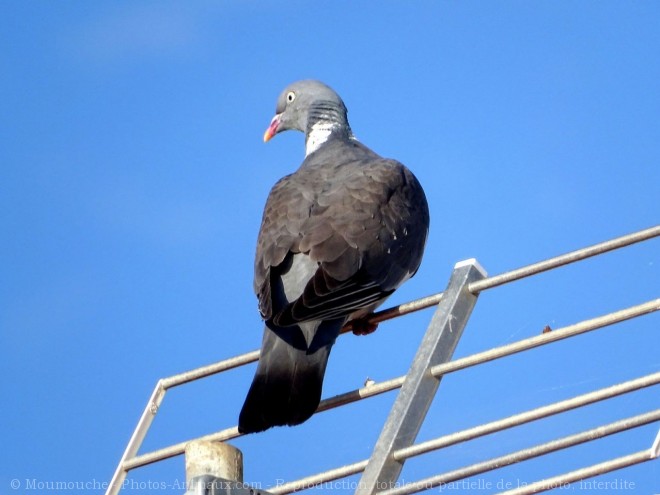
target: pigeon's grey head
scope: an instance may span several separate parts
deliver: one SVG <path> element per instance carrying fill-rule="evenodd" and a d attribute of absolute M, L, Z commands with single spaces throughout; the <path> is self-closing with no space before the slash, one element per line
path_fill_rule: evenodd
<path fill-rule="evenodd" d="M 276 113 L 264 135 L 264 141 L 269 141 L 275 134 L 291 129 L 301 131 L 308 135 L 316 124 L 350 133 L 350 129 L 348 125 L 346 107 L 337 93 L 322 82 L 314 80 L 303 80 L 293 83 L 285 88 L 277 99 Z"/>

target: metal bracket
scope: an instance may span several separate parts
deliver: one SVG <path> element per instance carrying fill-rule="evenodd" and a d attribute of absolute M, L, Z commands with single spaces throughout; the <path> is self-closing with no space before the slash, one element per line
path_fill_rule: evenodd
<path fill-rule="evenodd" d="M 419 431 L 439 385 L 440 378 L 435 378 L 430 372 L 431 367 L 450 360 L 477 299 L 477 295 L 468 291 L 468 284 L 486 277 L 486 273 L 474 258 L 456 264 L 447 287 L 425 334 L 402 387 L 393 406 L 356 491 L 356 495 L 371 495 L 389 488 L 396 482 L 404 464 L 394 459 L 392 453 L 398 449 L 412 445 Z"/>

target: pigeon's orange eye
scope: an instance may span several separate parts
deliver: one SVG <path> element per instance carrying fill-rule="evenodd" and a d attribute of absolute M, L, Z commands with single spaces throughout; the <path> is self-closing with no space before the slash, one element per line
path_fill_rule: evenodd
<path fill-rule="evenodd" d="M 291 91 L 292 92 L 288 92 L 286 96 L 287 102 L 291 103 L 292 102 L 293 102 L 296 96 L 296 94 L 295 93 Z"/>

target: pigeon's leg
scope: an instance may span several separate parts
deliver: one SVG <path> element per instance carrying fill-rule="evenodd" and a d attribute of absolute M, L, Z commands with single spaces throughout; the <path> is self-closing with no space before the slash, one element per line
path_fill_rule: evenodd
<path fill-rule="evenodd" d="M 369 322 L 368 317 L 372 315 L 368 315 L 367 317 L 355 319 L 351 321 L 352 325 L 352 331 L 354 335 L 367 335 L 372 333 L 378 328 L 378 323 L 373 323 Z"/>

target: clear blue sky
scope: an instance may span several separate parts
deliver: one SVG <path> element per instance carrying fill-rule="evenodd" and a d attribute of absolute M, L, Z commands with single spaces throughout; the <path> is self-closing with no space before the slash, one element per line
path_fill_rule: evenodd
<path fill-rule="evenodd" d="M 393 305 L 443 290 L 454 262 L 475 256 L 491 275 L 660 223 L 660 4 L 656 2 L 550 2 L 288 2 L 4 1 L 0 7 L 0 212 L 2 275 L 0 279 L 1 464 L 0 493 L 13 493 L 9 481 L 108 481 L 157 379 L 258 348 L 262 328 L 251 286 L 254 245 L 264 201 L 273 182 L 296 168 L 303 158 L 303 136 L 289 132 L 264 145 L 261 140 L 283 86 L 300 78 L 322 79 L 343 95 L 356 137 L 383 155 L 399 159 L 416 173 L 429 197 L 432 225 L 424 261 L 418 275 L 389 300 Z M 427 439 L 659 370 L 658 314 L 446 377 L 418 439 Z M 456 353 L 458 357 L 537 334 L 547 324 L 555 328 L 659 297 L 660 241 L 655 240 L 482 294 Z M 267 486 L 368 457 L 395 395 L 388 395 L 322 415 L 297 428 L 281 428 L 231 442 L 244 451 L 246 480 Z M 411 481 L 655 408 L 659 406 L 658 387 L 410 461 L 403 472 L 404 481 Z M 141 452 L 234 426 L 254 367 L 170 391 Z M 432 313 L 427 311 L 383 325 L 372 337 L 342 337 L 331 355 L 324 396 L 360 387 L 367 376 L 381 381 L 406 371 Z M 526 482 L 649 447 L 657 424 L 475 478 Z M 634 482 L 637 494 L 660 490 L 660 460 L 599 478 Z M 183 482 L 182 457 L 130 473 L 133 482 Z M 155 493 L 183 493 L 167 487 Z"/>

